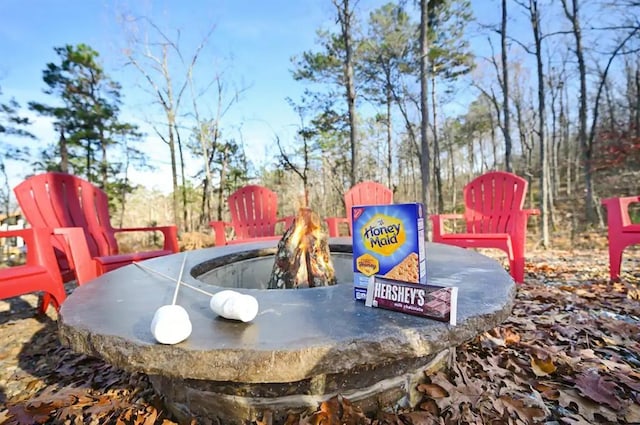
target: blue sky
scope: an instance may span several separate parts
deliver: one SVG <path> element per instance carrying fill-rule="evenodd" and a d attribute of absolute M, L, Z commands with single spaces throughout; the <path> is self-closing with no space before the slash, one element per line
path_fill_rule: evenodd
<path fill-rule="evenodd" d="M 273 149 L 274 131 L 281 135 L 293 131 L 297 118 L 286 102 L 285 97 L 298 98 L 304 87 L 291 78 L 291 57 L 314 47 L 316 29 L 330 22 L 332 8 L 330 1 L 265 1 L 245 0 L 185 1 L 61 0 L 1 0 L 0 5 L 0 58 L 0 84 L 3 101 L 13 97 L 24 106 L 30 100 L 52 102 L 51 97 L 43 94 L 42 71 L 46 63 L 59 61 L 52 48 L 66 44 L 87 43 L 99 52 L 103 65 L 111 77 L 123 85 L 124 104 L 122 119 L 134 121 L 153 136 L 145 121 L 151 116 L 138 112 L 149 108 L 149 99 L 139 88 L 140 76 L 134 69 L 122 67 L 125 60 L 122 50 L 126 45 L 125 31 L 118 18 L 124 13 L 148 16 L 171 36 L 180 28 L 183 52 L 188 58 L 212 25 L 216 27 L 201 57 L 199 71 L 203 82 L 216 67 L 225 69 L 224 79 L 231 84 L 248 86 L 241 99 L 224 118 L 229 134 L 241 131 L 250 158 L 258 163 L 265 161 Z M 49 121 L 39 118 L 31 129 L 44 143 L 55 140 Z M 160 167 L 167 165 L 168 152 L 160 146 L 157 153 L 151 149 L 151 162 Z M 12 171 L 20 179 L 21 167 Z M 212 102 L 203 100 L 202 105 L 205 109 Z"/>
<path fill-rule="evenodd" d="M 133 173 L 134 181 L 165 191 L 170 185 L 168 150 L 154 135 L 148 120 L 160 120 L 158 110 L 150 105 L 151 99 L 140 89 L 141 75 L 130 67 L 124 67 L 125 58 L 122 52 L 126 44 L 127 32 L 118 18 L 124 14 L 149 17 L 173 39 L 176 30 L 180 30 L 183 53 L 188 59 L 209 29 L 215 27 L 212 37 L 200 57 L 196 80 L 203 84 L 209 81 L 211 73 L 225 69 L 224 82 L 248 87 L 241 99 L 223 119 L 222 126 L 228 136 L 242 138 L 249 158 L 257 165 L 273 163 L 271 159 L 276 150 L 274 141 L 275 133 L 285 142 L 291 139 L 299 120 L 286 101 L 287 96 L 298 101 L 305 86 L 291 78 L 291 57 L 316 48 L 316 30 L 331 24 L 334 11 L 330 0 L 188 0 L 0 0 L 0 58 L 0 86 L 3 92 L 2 102 L 13 97 L 24 106 L 31 100 L 52 103 L 51 97 L 43 94 L 42 70 L 48 62 L 59 62 L 52 48 L 69 44 L 86 43 L 98 51 L 104 67 L 111 77 L 123 85 L 124 105 L 121 119 L 139 125 L 148 135 L 145 149 L 150 156 L 150 163 L 159 168 L 155 173 Z M 50 122 L 29 112 L 24 112 L 36 122 L 30 129 L 40 140 L 43 146 L 56 140 Z M 12 187 L 29 171 L 24 169 L 24 164 L 8 164 Z M 383 0 L 359 0 L 359 15 L 364 18 L 373 8 L 383 4 Z M 213 92 L 197 103 L 204 110 L 213 110 Z M 479 11 L 485 14 L 490 9 L 497 13 L 497 0 L 483 0 L 479 3 L 492 6 Z"/>

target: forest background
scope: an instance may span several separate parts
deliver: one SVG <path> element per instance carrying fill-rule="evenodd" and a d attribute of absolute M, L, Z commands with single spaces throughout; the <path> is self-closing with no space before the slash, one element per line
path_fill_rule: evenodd
<path fill-rule="evenodd" d="M 541 245 L 550 246 L 554 237 L 603 228 L 604 218 L 599 198 L 640 194 L 640 2 L 636 0 L 509 0 L 487 1 L 447 0 L 382 2 L 361 0 L 319 0 L 312 3 L 324 20 L 315 30 L 314 42 L 289 57 L 286 78 L 299 89 L 280 93 L 278 101 L 286 101 L 292 123 L 263 121 L 260 145 L 243 133 L 248 121 L 233 112 L 253 96 L 251 80 L 259 75 L 238 76 L 228 53 L 215 48 L 216 37 L 223 20 L 212 17 L 204 29 L 172 22 L 168 13 L 163 18 L 114 3 L 108 8 L 120 31 L 111 37 L 119 59 L 114 70 L 105 68 L 101 54 L 86 42 L 52 45 L 53 60 L 42 62 L 40 86 L 44 94 L 36 99 L 0 95 L 0 214 L 11 215 L 16 209 L 10 189 L 24 177 L 45 170 L 60 170 L 80 175 L 106 190 L 110 195 L 114 226 L 177 223 L 182 233 L 209 232 L 207 221 L 226 217 L 226 196 L 250 182 L 265 185 L 279 194 L 281 216 L 295 213 L 303 190 L 309 191 L 311 207 L 323 216 L 344 215 L 343 193 L 360 180 L 375 180 L 393 188 L 395 202 L 426 201 L 430 213 L 461 210 L 461 188 L 475 176 L 494 169 L 510 170 L 530 180 L 528 206 L 540 208 L 542 215 L 531 221 Z M 125 73 L 135 84 L 125 88 L 112 75 Z M 150 189 L 156 178 L 171 182 L 165 190 Z M 34 125 L 50 125 L 48 136 L 35 135 Z M 136 93 L 135 101 L 128 104 L 129 93 Z M 269 99 L 262 99 L 265 110 L 270 108 Z"/>

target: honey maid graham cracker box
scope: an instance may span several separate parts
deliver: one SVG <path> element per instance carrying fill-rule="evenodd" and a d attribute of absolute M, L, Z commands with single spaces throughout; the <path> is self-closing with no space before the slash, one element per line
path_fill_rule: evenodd
<path fill-rule="evenodd" d="M 352 236 L 354 276 L 354 296 L 356 300 L 365 300 L 370 276 L 375 275 L 399 281 L 420 284 L 426 284 L 426 267 L 424 217 L 424 206 L 420 203 L 362 206 L 352 206 Z"/>

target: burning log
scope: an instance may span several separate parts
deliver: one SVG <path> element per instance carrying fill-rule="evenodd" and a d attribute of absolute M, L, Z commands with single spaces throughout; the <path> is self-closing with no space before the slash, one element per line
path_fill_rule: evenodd
<path fill-rule="evenodd" d="M 270 289 L 290 289 L 294 288 L 328 286 L 336 284 L 335 272 L 331 261 L 327 235 L 322 231 L 319 217 L 308 208 L 301 208 L 293 224 L 284 234 L 278 245 L 275 260 L 268 287 Z"/>

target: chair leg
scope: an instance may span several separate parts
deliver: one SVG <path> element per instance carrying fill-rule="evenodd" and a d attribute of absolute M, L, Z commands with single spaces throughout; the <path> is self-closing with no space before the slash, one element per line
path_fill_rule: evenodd
<path fill-rule="evenodd" d="M 39 313 L 44 315 L 46 312 L 50 303 L 53 301 L 51 294 L 47 292 L 44 292 L 41 297 L 39 305 L 38 310 Z"/>
<path fill-rule="evenodd" d="M 510 271 L 513 278 L 516 283 L 520 284 L 524 283 L 524 271 L 525 261 L 524 257 L 519 257 L 510 262 L 510 266 L 511 270 Z"/>
<path fill-rule="evenodd" d="M 619 279 L 621 268 L 623 249 L 618 249 L 620 248 L 613 246 L 610 242 L 609 247 L 609 256 L 610 278 L 613 281 Z"/>

